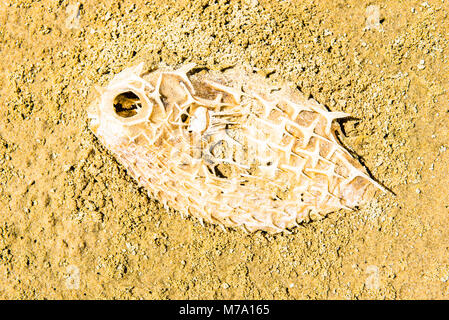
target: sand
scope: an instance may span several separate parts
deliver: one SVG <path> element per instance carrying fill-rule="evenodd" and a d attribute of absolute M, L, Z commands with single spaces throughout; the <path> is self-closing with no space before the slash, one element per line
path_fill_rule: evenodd
<path fill-rule="evenodd" d="M 449 171 L 449 32 L 448 1 L 228 1 L 154 1 L 140 2 L 54 1 L 1 1 L 0 6 L 0 284 L 0 299 L 332 299 L 432 299 L 449 297 Z M 293 81 L 301 91 L 334 111 L 348 112 L 354 117 L 341 122 L 344 133 L 342 143 L 359 157 L 375 179 L 393 192 L 386 194 L 378 193 L 372 203 L 352 212 L 343 210 L 294 229 L 291 234 L 268 235 L 262 232 L 250 234 L 207 224 L 203 227 L 195 218 L 183 218 L 172 210 L 166 210 L 134 182 L 87 128 L 86 110 L 94 84 L 104 85 L 124 68 L 143 61 L 151 68 L 162 62 L 174 66 L 188 61 L 219 70 L 243 62 L 275 81 Z"/>

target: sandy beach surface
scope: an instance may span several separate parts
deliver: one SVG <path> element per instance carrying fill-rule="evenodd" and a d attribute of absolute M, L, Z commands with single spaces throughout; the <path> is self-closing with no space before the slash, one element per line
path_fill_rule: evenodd
<path fill-rule="evenodd" d="M 407 299 L 449 298 L 449 1 L 379 1 L 341 0 L 309 1 L 228 0 L 172 1 L 12 1 L 2 0 L 0 8 L 0 299 Z M 88 129 L 86 110 L 95 84 L 104 85 L 124 68 L 143 61 L 150 68 L 162 62 L 174 66 L 190 61 L 218 71 L 242 62 L 274 81 L 292 81 L 306 96 L 311 96 L 331 110 L 348 112 L 354 117 L 341 123 L 344 133 L 342 143 L 359 157 L 375 179 L 393 192 L 388 194 L 379 193 L 371 203 L 354 211 L 341 210 L 292 230 L 291 234 L 270 235 L 262 232 L 250 234 L 207 224 L 203 227 L 195 218 L 183 218 L 174 210 L 166 210 L 131 178 Z"/>

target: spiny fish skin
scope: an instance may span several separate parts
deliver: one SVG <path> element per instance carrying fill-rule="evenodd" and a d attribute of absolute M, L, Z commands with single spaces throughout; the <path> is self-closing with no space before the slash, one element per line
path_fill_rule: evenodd
<path fill-rule="evenodd" d="M 365 170 L 337 140 L 336 133 L 340 126 L 333 120 L 348 116 L 342 112 L 331 112 L 312 99 L 305 99 L 302 94 L 287 83 L 277 86 L 241 66 L 218 72 L 202 70 L 196 72 L 192 63 L 176 69 L 164 67 L 145 73 L 143 63 L 120 72 L 105 88 L 98 88 L 99 94 L 89 107 L 90 129 L 136 180 L 167 207 L 172 207 L 184 215 L 192 215 L 203 221 L 230 227 L 241 227 L 249 231 L 263 230 L 272 233 L 285 231 L 314 216 L 323 216 L 330 212 L 343 208 L 350 209 L 369 199 L 374 193 L 366 191 L 382 187 L 369 177 Z"/>

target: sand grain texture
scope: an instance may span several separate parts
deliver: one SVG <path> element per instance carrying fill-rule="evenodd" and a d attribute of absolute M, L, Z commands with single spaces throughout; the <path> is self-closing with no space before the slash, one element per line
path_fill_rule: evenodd
<path fill-rule="evenodd" d="M 449 30 L 447 1 L 377 1 L 278 1 L 154 1 L 146 4 L 82 1 L 78 7 L 76 2 L 40 1 L 4 1 L 0 3 L 0 184 L 0 298 L 144 298 L 151 299 L 202 298 L 305 299 L 328 298 L 355 299 L 380 298 L 446 298 L 449 293 L 448 226 L 449 104 L 448 84 Z M 290 235 L 246 234 L 240 231 L 223 232 L 219 227 L 201 225 L 194 219 L 180 219 L 179 214 L 165 209 L 134 182 L 88 129 L 86 108 L 91 88 L 96 84 L 105 85 L 120 71 L 143 60 L 150 67 L 163 62 L 171 66 L 192 62 L 220 71 L 239 63 L 250 65 L 258 73 L 274 81 L 285 79 L 296 84 L 301 91 L 334 111 L 343 111 L 355 117 L 341 123 L 343 128 L 342 144 L 353 152 L 371 173 L 396 194 L 384 196 L 354 212 L 340 211 L 295 229 Z M 366 7 L 379 5 L 380 26 L 366 30 Z"/>

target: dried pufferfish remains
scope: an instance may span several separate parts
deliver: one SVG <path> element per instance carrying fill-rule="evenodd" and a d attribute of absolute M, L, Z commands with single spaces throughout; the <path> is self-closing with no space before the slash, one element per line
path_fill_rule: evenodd
<path fill-rule="evenodd" d="M 167 66 L 145 73 L 143 63 L 118 73 L 105 88 L 98 88 L 99 94 L 89 109 L 90 129 L 136 180 L 167 207 L 172 207 L 184 215 L 192 215 L 203 221 L 231 227 L 242 227 L 249 231 L 263 230 L 272 233 L 284 231 L 316 215 L 321 216 L 341 208 L 350 209 L 369 199 L 380 185 L 370 178 L 366 171 L 337 140 L 336 131 L 340 128 L 334 119 L 348 117 L 346 113 L 328 111 L 313 99 L 306 100 L 299 91 L 288 84 L 276 87 L 263 77 L 253 73 L 243 66 L 231 68 L 221 72 L 202 70 L 194 72 L 195 64 L 188 64 L 174 70 Z"/>

